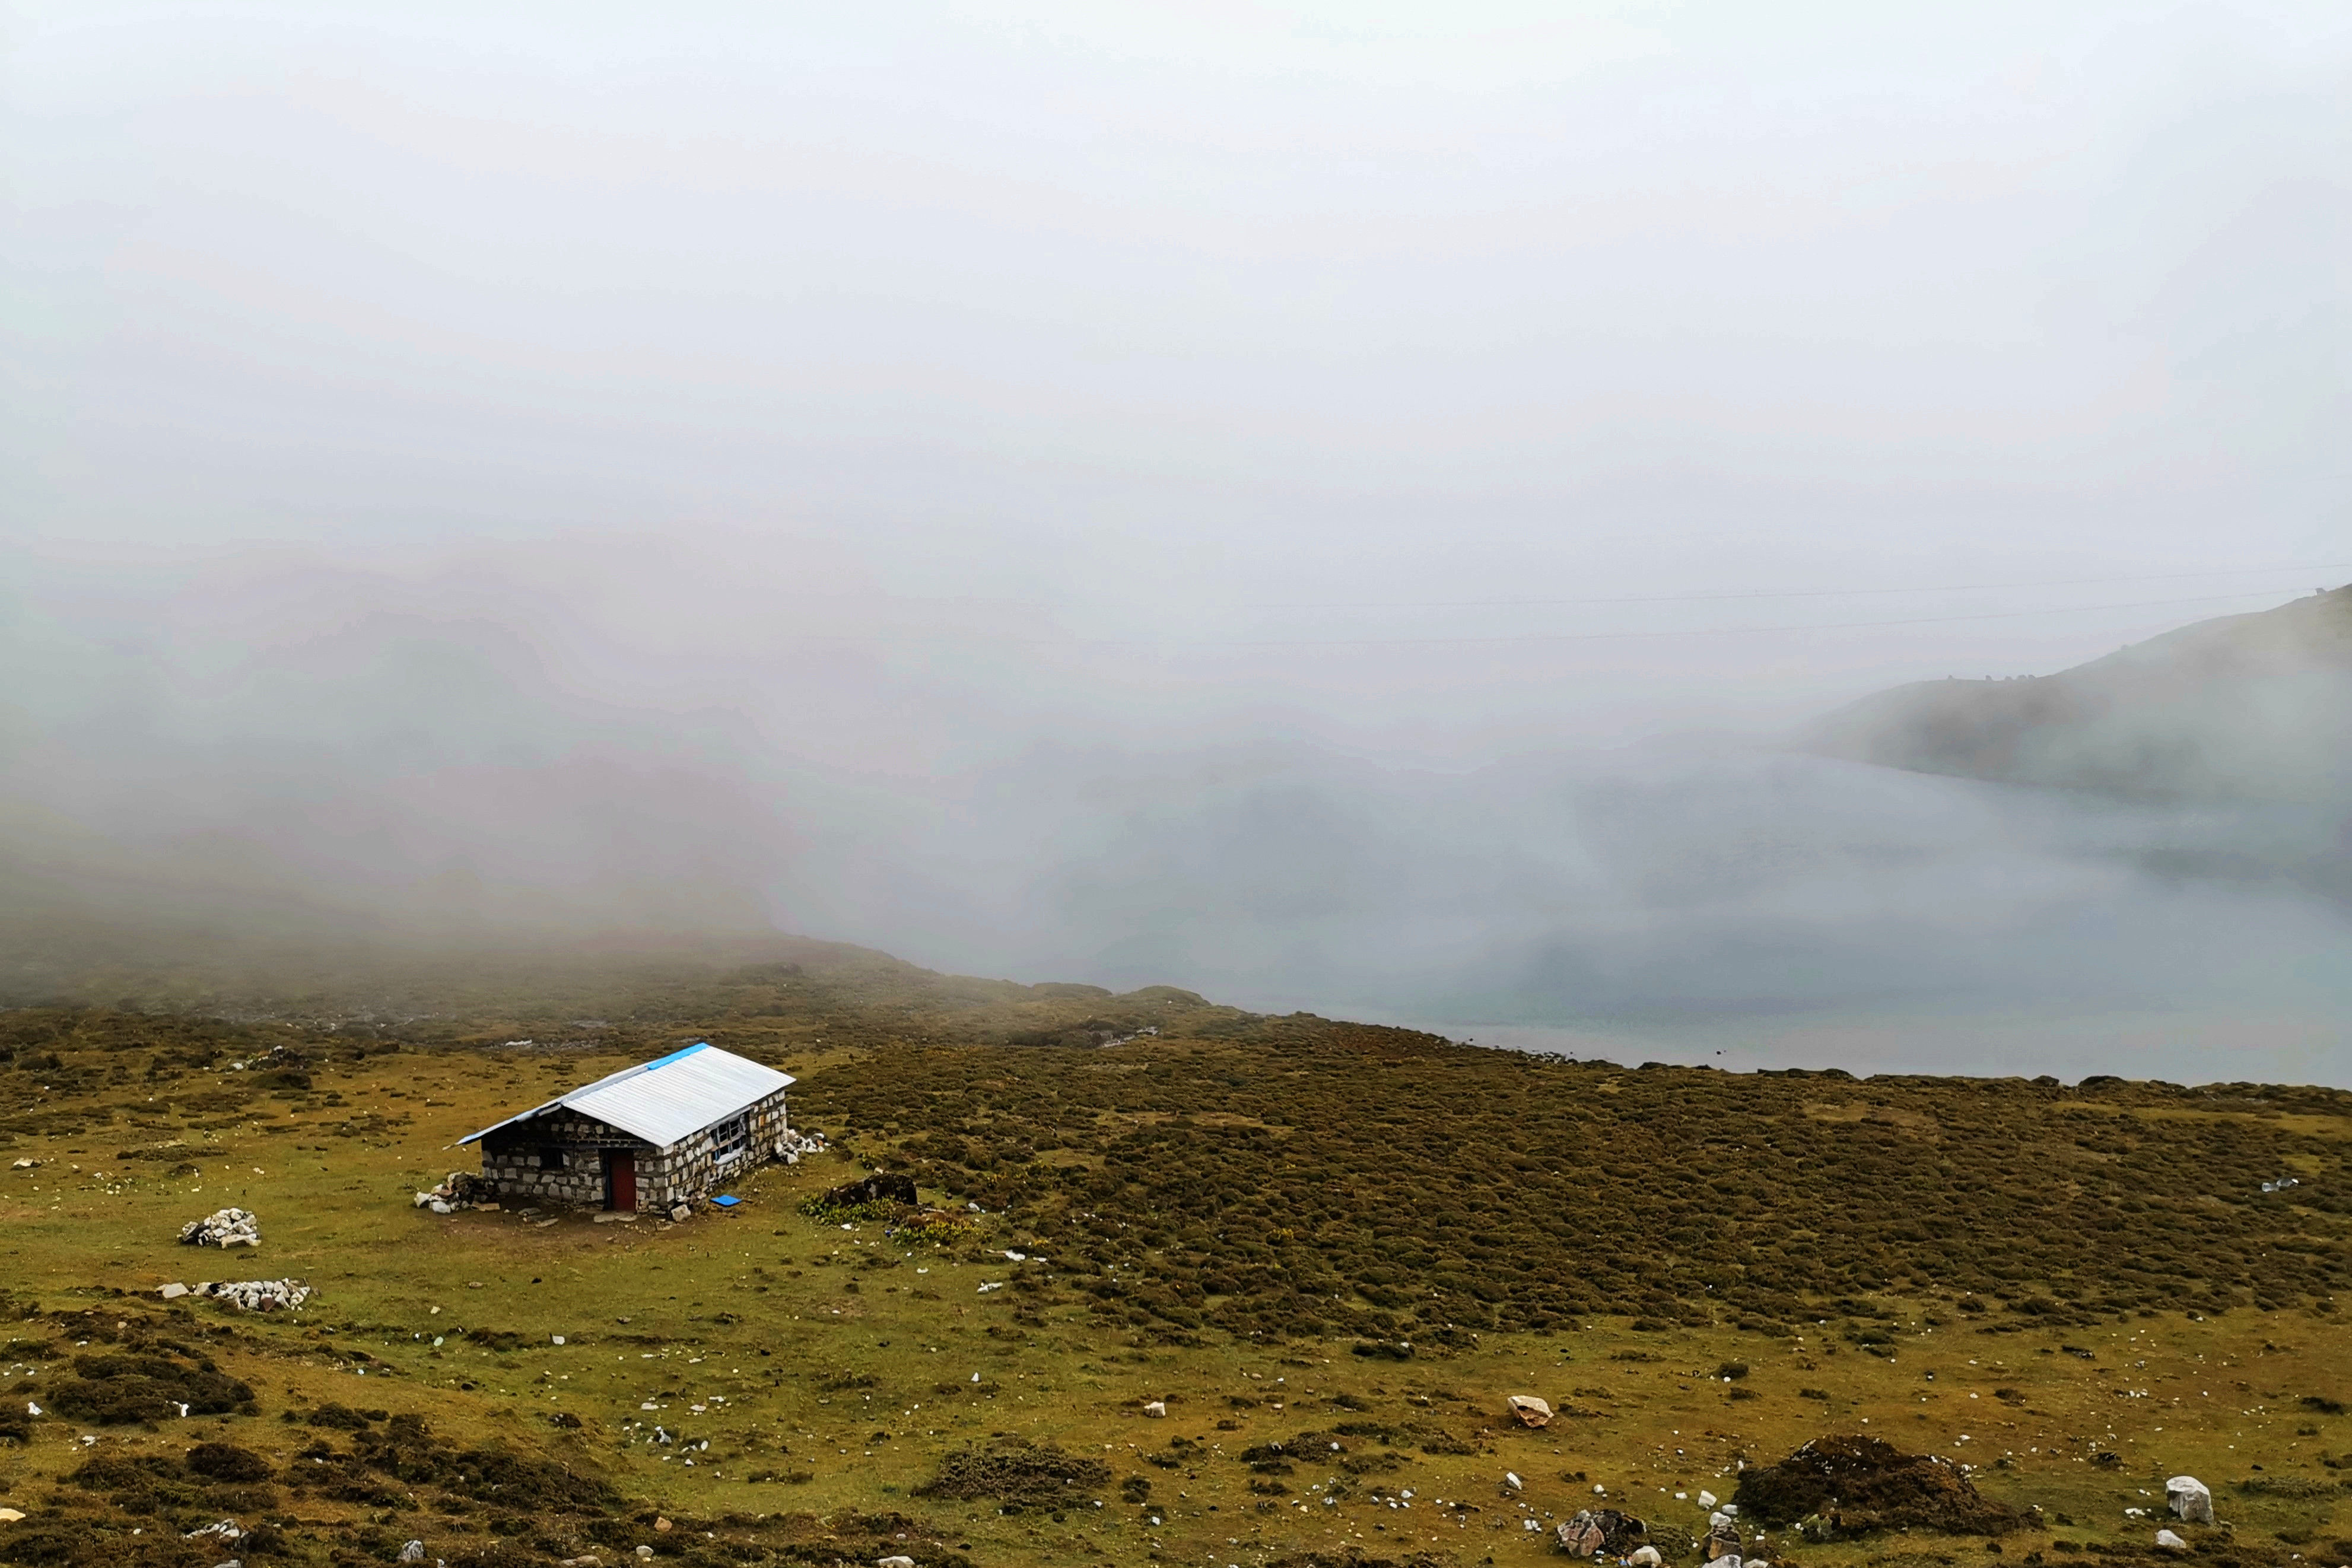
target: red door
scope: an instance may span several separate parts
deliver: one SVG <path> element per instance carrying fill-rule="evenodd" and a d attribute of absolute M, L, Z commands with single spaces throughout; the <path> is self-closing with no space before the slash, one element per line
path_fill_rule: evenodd
<path fill-rule="evenodd" d="M 606 1208 L 617 1211 L 633 1212 L 636 1209 L 636 1192 L 634 1154 L 626 1151 L 607 1151 L 604 1156 L 605 1167 Z"/>

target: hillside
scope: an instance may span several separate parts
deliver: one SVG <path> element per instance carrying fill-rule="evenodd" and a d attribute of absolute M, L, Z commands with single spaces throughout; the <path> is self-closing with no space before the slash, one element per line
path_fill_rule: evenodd
<path fill-rule="evenodd" d="M 767 954 L 302 977 L 296 997 L 179 976 L 188 1005 L 148 1011 L 59 1004 L 0 1011 L 0 1307 L 15 1403 L 0 1421 L 1 1549 L 6 1564 L 214 1568 L 233 1529 L 252 1568 L 339 1568 L 394 1560 L 408 1540 L 455 1568 L 654 1561 L 706 1568 L 1186 1561 L 1278 1568 L 1462 1568 L 1557 1560 L 1559 1526 L 1607 1504 L 1678 1568 L 1704 1560 L 1702 1487 L 1751 1500 L 1742 1476 L 1817 1437 L 1857 1434 L 1974 1462 L 1983 1519 L 1902 1525 L 1758 1511 L 1739 1528 L 1749 1554 L 1818 1568 L 1948 1564 L 1962 1554 L 2146 1564 L 2165 1478 L 2188 1470 L 2213 1485 L 2225 1523 L 2184 1529 L 2203 1563 L 2258 1568 L 2352 1555 L 2340 1296 L 2352 1282 L 2352 1096 L 2324 1090 L 1629 1068 L 1481 1051 L 1412 1031 L 1244 1012 L 1164 987 L 1129 993 L 944 977 L 857 948 L 786 942 Z M 736 1211 L 622 1224 L 537 1210 L 426 1213 L 409 1195 L 467 1159 L 453 1141 L 518 1106 L 697 1036 L 796 1072 L 794 1124 L 832 1136 L 832 1154 L 747 1175 Z M 228 1278 L 299 1278 L 318 1292 L 296 1311 L 250 1314 L 159 1285 Z M 173 1245 L 180 1225 L 226 1203 L 259 1214 L 262 1249 L 233 1259 Z M 825 1189 L 876 1166 L 908 1174 L 933 1211 L 824 1207 Z M 1507 1400 L 1548 1398 L 1550 1426 L 1521 1427 Z"/>
<path fill-rule="evenodd" d="M 1927 682 L 1883 692 L 1822 718 L 1801 737 L 1799 747 L 1813 753 L 1919 772 L 2179 800 L 2331 802 L 2352 800 L 2352 586 L 2261 612 L 2199 622 L 2055 674 L 2009 680 Z"/>

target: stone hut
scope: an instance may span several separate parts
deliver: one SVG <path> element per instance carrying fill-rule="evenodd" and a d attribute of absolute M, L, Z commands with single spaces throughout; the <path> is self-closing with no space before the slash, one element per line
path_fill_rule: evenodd
<path fill-rule="evenodd" d="M 504 1198 L 625 1211 L 658 1211 L 705 1194 L 780 1153 L 788 1134 L 785 1092 L 793 1077 L 701 1041 L 659 1059 L 622 1071 L 462 1139 L 481 1145 L 482 1177 Z"/>

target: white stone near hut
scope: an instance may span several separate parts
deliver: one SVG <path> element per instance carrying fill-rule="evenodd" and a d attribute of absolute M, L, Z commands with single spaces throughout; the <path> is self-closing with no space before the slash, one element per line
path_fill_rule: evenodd
<path fill-rule="evenodd" d="M 2158 1530 L 2153 1544 L 2158 1549 L 2171 1551 L 2184 1551 L 2189 1548 L 2186 1540 L 2169 1529 Z"/>
<path fill-rule="evenodd" d="M 1697 1501 L 1700 1509 L 1711 1511 L 1715 1509 L 1718 1500 L 1711 1491 L 1702 1490 L 1697 1495 Z"/>
<path fill-rule="evenodd" d="M 173 1282 L 165 1284 L 160 1287 L 157 1293 L 162 1300 L 168 1301 L 175 1300 L 190 1294 L 189 1289 L 184 1283 Z"/>
<path fill-rule="evenodd" d="M 1663 1558 L 1655 1547 L 1644 1545 L 1632 1553 L 1627 1560 L 1630 1568 L 1661 1568 Z"/>
<path fill-rule="evenodd" d="M 2172 1478 L 2166 1482 L 2167 1503 L 2172 1513 L 2182 1521 L 2210 1525 L 2215 1522 L 2210 1491 L 2203 1483 L 2193 1477 L 2184 1475 Z"/>
<path fill-rule="evenodd" d="M 1538 1396 L 1523 1395 L 1508 1396 L 1507 1403 L 1512 1414 L 1526 1427 L 1538 1428 L 1547 1426 L 1553 1417 L 1553 1412 L 1548 1402 Z"/>

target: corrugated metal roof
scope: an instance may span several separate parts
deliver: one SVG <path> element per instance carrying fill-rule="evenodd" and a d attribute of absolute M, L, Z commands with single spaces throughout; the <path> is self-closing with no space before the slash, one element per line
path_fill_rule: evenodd
<path fill-rule="evenodd" d="M 489 1133 L 562 1106 L 594 1118 L 661 1147 L 735 1114 L 795 1082 L 792 1076 L 701 1041 L 661 1058 L 613 1074 L 467 1136 L 461 1143 L 473 1143 Z"/>

